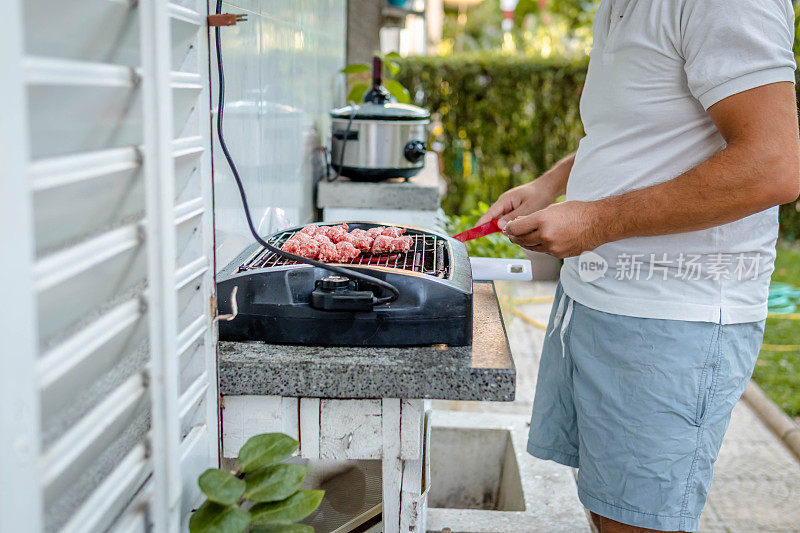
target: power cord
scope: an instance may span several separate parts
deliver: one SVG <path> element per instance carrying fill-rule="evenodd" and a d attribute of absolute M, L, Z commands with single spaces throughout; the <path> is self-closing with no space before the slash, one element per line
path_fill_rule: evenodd
<path fill-rule="evenodd" d="M 352 101 L 352 111 L 347 123 L 345 131 L 343 135 L 338 167 L 336 169 L 336 174 L 332 179 L 328 178 L 329 183 L 335 181 L 341 176 L 345 156 L 345 152 L 348 140 L 349 140 L 351 132 L 352 124 L 357 113 L 358 109 L 355 103 Z"/>
<path fill-rule="evenodd" d="M 375 298 L 374 305 L 380 305 L 391 303 L 399 297 L 399 291 L 395 286 L 381 279 L 349 269 L 335 266 L 286 252 L 270 244 L 259 235 L 253 223 L 245 191 L 238 170 L 225 142 L 223 132 L 223 125 L 225 86 L 224 70 L 222 56 L 220 27 L 216 25 L 215 30 L 216 54 L 218 71 L 219 89 L 217 116 L 217 132 L 219 143 L 234 177 L 238 188 L 249 229 L 256 241 L 269 251 L 287 259 L 321 268 L 348 278 L 355 279 L 363 282 L 389 291 L 390 295 L 385 297 Z M 216 7 L 216 14 L 221 16 L 222 0 L 217 0 Z"/>

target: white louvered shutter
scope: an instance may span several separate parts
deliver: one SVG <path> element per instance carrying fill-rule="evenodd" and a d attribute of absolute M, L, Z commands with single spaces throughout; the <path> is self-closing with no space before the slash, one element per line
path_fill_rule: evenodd
<path fill-rule="evenodd" d="M 3 370 L 0 380 L 3 420 L 10 422 L 0 436 L 0 473 L 5 494 L 0 500 L 0 531 L 179 531 L 200 499 L 195 478 L 218 461 L 218 415 L 216 375 L 216 329 L 212 322 L 214 281 L 210 146 L 208 37 L 206 0 L 163 1 L 159 0 L 8 0 L 0 26 L 1 95 L 0 132 L 3 291 L 13 302 L 2 315 Z"/>

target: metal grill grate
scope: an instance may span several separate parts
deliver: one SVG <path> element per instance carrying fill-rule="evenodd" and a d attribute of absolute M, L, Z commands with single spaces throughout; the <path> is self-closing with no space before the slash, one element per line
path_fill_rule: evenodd
<path fill-rule="evenodd" d="M 409 252 L 402 253 L 370 254 L 363 253 L 350 262 L 346 263 L 331 263 L 342 265 L 353 265 L 387 267 L 416 272 L 442 278 L 449 278 L 450 272 L 450 263 L 448 249 L 445 240 L 435 235 L 412 230 L 408 230 L 406 235 L 412 238 L 414 242 Z M 265 249 L 261 248 L 238 268 L 240 272 L 254 269 L 287 266 L 301 263 L 286 259 Z M 270 244 L 279 248 L 297 232 L 293 230 L 277 234 L 267 239 Z M 351 225 L 351 229 L 355 229 L 356 225 Z"/>

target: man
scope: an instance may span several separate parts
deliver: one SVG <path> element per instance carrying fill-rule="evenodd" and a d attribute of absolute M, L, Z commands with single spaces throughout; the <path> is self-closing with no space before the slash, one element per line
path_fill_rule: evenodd
<path fill-rule="evenodd" d="M 480 221 L 497 218 L 511 240 L 523 247 L 565 259 L 539 371 L 528 449 L 531 455 L 579 468 L 577 493 L 601 532 L 646 531 L 696 531 L 712 477 L 713 466 L 732 411 L 750 378 L 763 337 L 768 285 L 773 266 L 778 225 L 776 206 L 795 200 L 800 189 L 800 147 L 794 85 L 793 12 L 790 0 L 602 0 L 594 24 L 594 44 L 580 110 L 586 133 L 577 151 L 535 181 L 504 193 Z M 567 202 L 552 203 L 566 192 Z"/>

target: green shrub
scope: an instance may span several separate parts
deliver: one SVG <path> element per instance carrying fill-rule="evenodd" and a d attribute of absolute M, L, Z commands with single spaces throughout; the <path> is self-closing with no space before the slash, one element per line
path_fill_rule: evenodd
<path fill-rule="evenodd" d="M 468 214 L 477 207 L 479 201 L 491 201 L 508 188 L 532 180 L 565 155 L 575 150 L 583 132 L 579 114 L 579 101 L 586 74 L 586 62 L 572 63 L 556 60 L 533 60 L 526 57 L 488 53 L 457 56 L 415 57 L 402 60 L 399 79 L 419 102 L 437 115 L 443 129 L 435 140 L 443 145 L 444 174 L 449 186 L 442 205 L 447 214 Z M 472 171 L 464 172 L 465 162 L 467 167 L 472 164 Z"/>
<path fill-rule="evenodd" d="M 576 149 L 583 134 L 579 111 L 580 94 L 585 81 L 587 62 L 504 54 L 497 52 L 482 52 L 460 55 L 414 57 L 402 59 L 398 80 L 407 87 L 418 104 L 428 108 L 441 124 L 431 141 L 441 146 L 447 190 L 442 202 L 445 212 L 452 216 L 471 216 L 481 202 L 491 202 L 505 190 L 536 178 L 561 158 Z M 781 235 L 787 239 L 800 238 L 800 215 L 792 203 L 781 208 Z"/>

